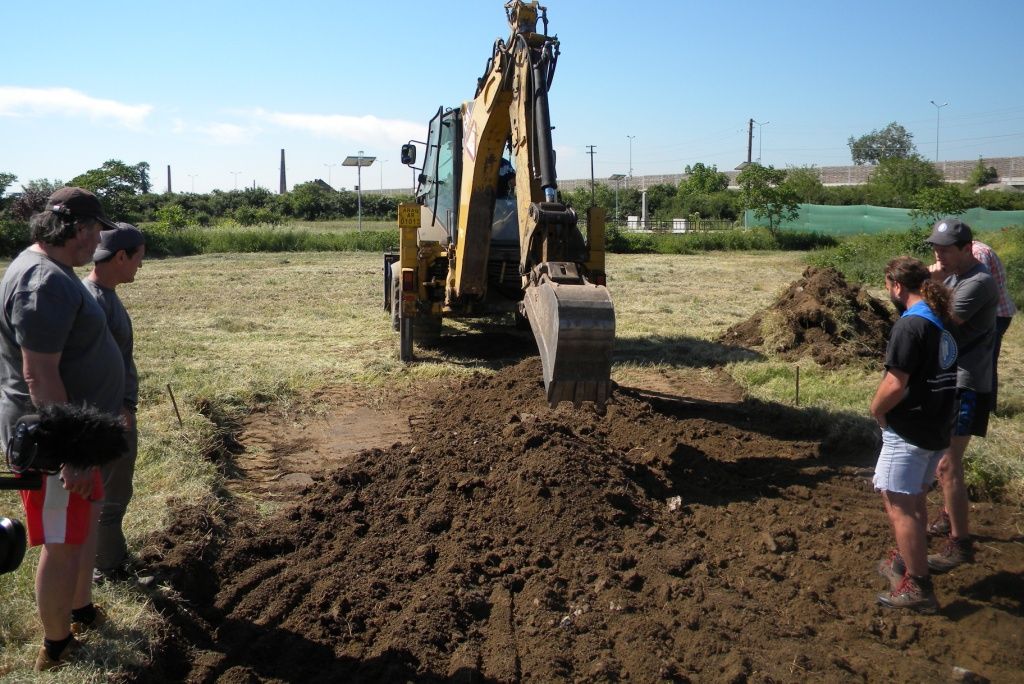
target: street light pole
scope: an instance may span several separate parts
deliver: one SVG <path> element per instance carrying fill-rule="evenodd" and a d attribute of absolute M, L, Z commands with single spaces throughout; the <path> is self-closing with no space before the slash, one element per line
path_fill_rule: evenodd
<path fill-rule="evenodd" d="M 763 137 L 761 129 L 762 125 L 768 125 L 771 121 L 761 122 L 754 121 L 758 126 L 759 149 L 759 153 L 758 162 L 760 164 L 762 160 L 763 144 Z"/>
<path fill-rule="evenodd" d="M 618 222 L 619 218 L 619 189 L 621 182 L 625 175 L 616 173 L 609 176 L 609 180 L 615 181 L 615 221 Z"/>
<path fill-rule="evenodd" d="M 935 161 L 938 162 L 939 156 L 939 148 L 940 116 L 941 108 L 947 106 L 950 102 L 945 102 L 940 105 L 933 100 L 929 101 L 936 107 L 937 114 L 936 135 L 936 144 Z"/>
<path fill-rule="evenodd" d="M 328 168 L 328 185 L 333 188 L 331 177 L 331 172 L 334 166 L 338 164 L 330 163 L 324 163 L 323 165 Z"/>
<path fill-rule="evenodd" d="M 633 175 L 632 158 L 632 143 L 636 136 L 632 135 L 627 135 L 629 142 L 629 168 L 628 173 L 629 183 L 631 183 Z"/>

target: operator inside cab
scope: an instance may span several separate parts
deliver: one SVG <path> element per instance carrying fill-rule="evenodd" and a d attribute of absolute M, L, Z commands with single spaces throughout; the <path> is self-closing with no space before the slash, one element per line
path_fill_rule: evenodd
<path fill-rule="evenodd" d="M 496 197 L 500 199 L 510 199 L 515 197 L 515 183 L 516 173 L 510 161 L 506 158 L 502 156 L 499 168 L 498 177 L 498 182 L 496 190 Z"/>

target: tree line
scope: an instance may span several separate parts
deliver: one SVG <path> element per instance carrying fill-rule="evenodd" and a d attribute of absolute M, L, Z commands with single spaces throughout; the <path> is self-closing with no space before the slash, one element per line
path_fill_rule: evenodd
<path fill-rule="evenodd" d="M 658 222 L 678 218 L 739 220 L 747 208 L 769 223 L 773 233 L 781 222 L 795 217 L 799 203 L 849 206 L 862 204 L 910 209 L 923 218 L 958 214 L 973 206 L 995 210 L 1024 209 L 1024 193 L 977 190 L 996 179 L 996 172 L 980 158 L 967 183 L 945 183 L 940 172 L 917 152 L 911 133 L 894 121 L 884 128 L 847 140 L 854 163 L 874 166 L 867 184 L 825 187 L 815 166 L 780 169 L 751 162 L 737 175 L 738 190 L 729 188 L 729 177 L 715 166 L 697 163 L 684 169 L 684 178 L 677 184 L 657 184 L 646 188 L 648 217 Z M 135 223 L 155 223 L 169 229 L 212 225 L 226 221 L 241 225 L 277 224 L 293 220 L 315 221 L 354 218 L 357 214 L 358 195 L 353 191 L 336 191 L 321 181 L 302 183 L 282 195 L 261 187 L 205 193 L 153 194 L 148 163 L 127 164 L 118 160 L 111 160 L 67 182 L 96 192 L 110 216 Z M 561 195 L 564 202 L 581 213 L 592 204 L 603 207 L 612 223 L 641 212 L 641 190 L 599 183 L 593 188 L 581 187 Z M 46 197 L 65 183 L 43 179 L 23 183 L 21 193 L 6 194 L 17 178 L 11 173 L 0 173 L 0 221 L 21 223 L 45 206 Z M 399 202 L 412 201 L 412 196 L 390 196 L 372 193 L 362 194 L 362 215 L 372 219 L 395 220 Z"/>
<path fill-rule="evenodd" d="M 21 223 L 45 207 L 47 198 L 58 188 L 68 185 L 86 188 L 98 195 L 108 214 L 116 219 L 134 223 L 159 223 L 169 228 L 212 225 L 219 221 L 228 220 L 243 226 L 284 223 L 289 220 L 304 220 L 308 221 L 355 218 L 360 210 L 356 191 L 337 191 L 319 181 L 298 184 L 288 193 L 276 194 L 265 188 L 248 188 L 230 191 L 215 190 L 209 193 L 153 193 L 149 175 L 150 167 L 145 161 L 131 166 L 119 160 L 109 160 L 99 168 L 90 170 L 67 181 L 40 179 L 22 184 L 20 193 L 6 192 L 18 180 L 14 174 L 0 172 L 0 218 Z M 363 193 L 361 200 L 362 216 L 373 219 L 396 219 L 398 202 L 411 201 L 411 195 L 406 197 Z"/>

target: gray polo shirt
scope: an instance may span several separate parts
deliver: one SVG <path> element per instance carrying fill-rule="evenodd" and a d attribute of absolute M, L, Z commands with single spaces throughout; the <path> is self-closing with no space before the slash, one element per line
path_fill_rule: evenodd
<path fill-rule="evenodd" d="M 123 360 L 125 372 L 125 382 L 124 405 L 133 411 L 136 409 L 138 400 L 138 377 L 133 355 L 133 328 L 131 319 L 122 302 L 114 289 L 107 288 L 87 277 L 82 279 L 83 284 L 95 298 L 106 315 L 107 323 L 113 338 L 119 349 Z"/>
<path fill-rule="evenodd" d="M 995 328 L 996 311 L 999 297 L 998 286 L 985 266 L 980 263 L 961 276 L 952 275 L 947 277 L 944 282 L 953 292 L 952 312 L 963 323 L 951 327 L 959 348 L 957 383 L 958 389 L 970 389 L 976 392 L 987 393 L 992 391 L 992 363 L 996 333 Z"/>
<path fill-rule="evenodd" d="M 86 403 L 111 414 L 120 415 L 124 394 L 124 365 L 119 351 L 108 329 L 106 318 L 95 298 L 86 290 L 73 270 L 34 250 L 25 249 L 8 267 L 0 283 L 0 389 L 0 437 L 6 447 L 11 430 L 20 416 L 34 411 L 23 372 L 22 347 L 40 353 L 61 353 L 59 373 L 71 403 Z"/>

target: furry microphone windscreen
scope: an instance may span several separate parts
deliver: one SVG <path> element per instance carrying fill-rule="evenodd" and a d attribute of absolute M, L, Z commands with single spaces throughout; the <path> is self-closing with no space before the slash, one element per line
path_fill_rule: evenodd
<path fill-rule="evenodd" d="M 123 455 L 127 450 L 127 438 L 125 427 L 120 418 L 86 405 L 52 404 L 43 407 L 39 412 L 40 421 L 36 435 L 41 453 L 51 455 L 61 462 L 79 469 L 103 465 Z"/>

